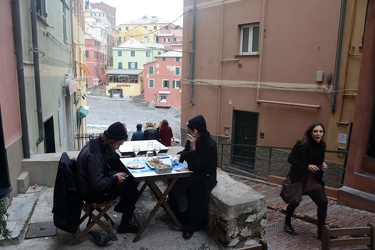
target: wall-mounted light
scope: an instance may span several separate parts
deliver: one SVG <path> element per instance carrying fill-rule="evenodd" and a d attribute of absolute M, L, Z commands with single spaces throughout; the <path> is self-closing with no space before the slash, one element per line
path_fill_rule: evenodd
<path fill-rule="evenodd" d="M 227 137 L 229 135 L 229 131 L 230 127 L 228 126 L 224 126 L 224 132 Z"/>

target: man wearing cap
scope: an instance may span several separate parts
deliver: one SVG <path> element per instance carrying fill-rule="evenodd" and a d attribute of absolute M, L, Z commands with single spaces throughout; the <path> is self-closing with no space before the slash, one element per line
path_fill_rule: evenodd
<path fill-rule="evenodd" d="M 114 211 L 122 213 L 121 222 L 117 230 L 118 233 L 136 233 L 140 230 L 136 226 L 129 223 L 132 217 L 139 194 L 137 189 L 138 183 L 136 183 L 126 175 L 123 169 L 124 167 L 119 160 L 119 156 L 115 151 L 127 140 L 128 136 L 124 124 L 120 122 L 116 122 L 111 125 L 96 139 L 91 139 L 82 149 L 77 158 L 77 173 L 80 191 L 84 200 L 90 203 L 96 202 L 97 203 L 108 201 L 120 197 L 119 203 L 115 206 Z"/>
<path fill-rule="evenodd" d="M 187 162 L 189 170 L 193 171 L 192 176 L 185 178 L 179 178 L 170 193 L 168 201 L 174 211 L 176 212 L 184 227 L 182 236 L 186 239 L 190 239 L 195 231 L 203 227 L 208 221 L 208 204 L 211 192 L 217 183 L 216 173 L 217 163 L 217 144 L 212 138 L 207 130 L 205 119 L 201 114 L 187 121 L 187 141 L 184 150 L 178 153 L 174 159 L 180 162 Z"/>

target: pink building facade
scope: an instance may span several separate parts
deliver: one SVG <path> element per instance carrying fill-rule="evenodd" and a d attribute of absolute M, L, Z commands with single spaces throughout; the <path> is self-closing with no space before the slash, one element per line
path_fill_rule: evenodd
<path fill-rule="evenodd" d="M 183 38 L 183 29 L 179 27 L 174 28 L 162 29 L 157 36 L 157 42 L 164 45 L 166 51 L 173 51 L 182 50 Z"/>
<path fill-rule="evenodd" d="M 106 80 L 105 72 L 106 62 L 106 56 L 105 54 L 100 51 L 102 51 L 100 47 L 100 42 L 91 36 L 86 36 L 85 45 L 86 43 L 86 49 L 85 54 L 86 60 L 86 64 L 89 70 L 86 75 L 87 79 L 87 83 L 88 87 L 93 87 L 96 83 L 96 79 L 98 84 L 104 84 Z"/>
<path fill-rule="evenodd" d="M 154 102 L 156 107 L 171 107 L 179 109 L 181 108 L 181 81 L 182 73 L 181 71 L 182 65 L 181 61 L 182 53 L 180 52 L 171 51 L 164 54 L 156 56 L 156 61 L 148 63 L 144 65 L 144 97 L 146 101 L 150 102 Z"/>

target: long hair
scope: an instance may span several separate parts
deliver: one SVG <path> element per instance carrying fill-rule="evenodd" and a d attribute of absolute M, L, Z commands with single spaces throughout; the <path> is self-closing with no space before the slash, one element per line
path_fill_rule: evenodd
<path fill-rule="evenodd" d="M 325 134 L 325 129 L 322 123 L 320 122 L 315 122 L 313 123 L 309 126 L 305 132 L 303 137 L 302 140 L 302 144 L 305 145 L 307 144 L 307 142 L 312 140 L 312 138 L 311 134 L 313 130 L 316 126 L 321 126 L 323 129 L 323 135 L 322 139 L 324 138 Z"/>

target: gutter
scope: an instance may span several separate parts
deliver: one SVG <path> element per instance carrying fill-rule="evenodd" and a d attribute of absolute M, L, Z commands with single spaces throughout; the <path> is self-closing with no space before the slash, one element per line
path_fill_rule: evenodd
<path fill-rule="evenodd" d="M 338 38 L 337 50 L 336 59 L 336 64 L 334 74 L 334 78 L 332 94 L 331 105 L 331 109 L 332 113 L 335 113 L 336 109 L 336 103 L 339 77 L 340 67 L 341 61 L 342 47 L 344 27 L 345 18 L 346 6 L 347 0 L 342 0 L 342 4 L 340 16 L 340 22 Z"/>
<path fill-rule="evenodd" d="M 32 39 L 32 43 L 33 49 L 32 47 L 33 52 L 34 70 L 35 85 L 36 97 L 37 111 L 38 125 L 39 137 L 36 142 L 37 147 L 45 138 L 44 129 L 44 127 L 42 109 L 42 103 L 41 90 L 40 81 L 39 52 L 37 35 L 36 14 L 36 0 L 31 0 L 31 17 Z"/>
<path fill-rule="evenodd" d="M 191 61 L 191 77 L 190 84 L 191 82 L 190 91 L 190 105 L 194 105 L 194 87 L 195 63 L 195 54 L 196 36 L 196 0 L 194 0 L 193 13 L 193 23 L 192 38 L 192 42 Z"/>
<path fill-rule="evenodd" d="M 23 62 L 22 39 L 21 31 L 20 10 L 20 6 L 19 1 L 11 1 L 12 7 L 13 34 L 14 45 L 16 57 L 17 70 L 18 86 L 19 94 L 20 112 L 21 118 L 22 136 L 22 140 L 23 152 L 24 158 L 29 159 L 30 157 L 30 148 L 29 139 L 27 118 L 26 105 L 25 81 L 24 72 Z"/>

